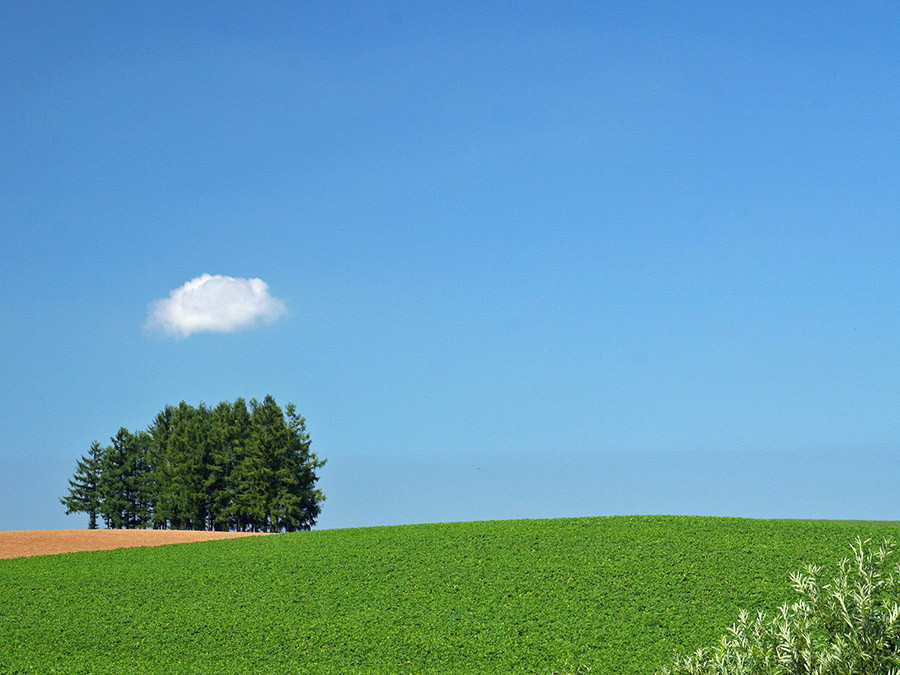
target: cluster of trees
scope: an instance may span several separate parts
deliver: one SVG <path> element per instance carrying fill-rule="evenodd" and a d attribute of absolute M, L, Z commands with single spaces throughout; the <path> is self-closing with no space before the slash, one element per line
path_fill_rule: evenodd
<path fill-rule="evenodd" d="M 131 432 L 121 427 L 106 447 L 95 441 L 77 463 L 67 496 L 60 498 L 68 513 L 83 512 L 89 515 L 89 528 L 96 528 L 99 516 L 108 528 L 143 528 L 270 532 L 306 530 L 315 524 L 325 497 L 316 487 L 317 470 L 326 463 L 311 451 L 304 419 L 290 403 L 283 410 L 270 395 L 263 400 L 223 402 L 211 409 L 202 403 L 198 408 L 184 403 L 165 407 L 146 431 Z"/>

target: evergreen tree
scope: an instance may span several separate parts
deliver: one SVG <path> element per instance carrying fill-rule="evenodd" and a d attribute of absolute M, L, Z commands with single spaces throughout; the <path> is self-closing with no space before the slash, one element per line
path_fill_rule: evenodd
<path fill-rule="evenodd" d="M 318 478 L 317 470 L 326 464 L 326 460 L 319 460 L 316 453 L 310 451 L 311 441 L 306 429 L 305 419 L 298 414 L 293 403 L 289 403 L 285 409 L 288 437 L 285 448 L 284 462 L 280 468 L 278 497 L 279 513 L 278 529 L 287 531 L 308 530 L 314 525 L 321 510 L 321 504 L 325 499 L 325 495 L 314 487 Z"/>
<path fill-rule="evenodd" d="M 283 411 L 270 395 L 261 402 L 251 399 L 249 409 L 244 399 L 221 403 L 213 410 L 202 404 L 197 408 L 182 402 L 176 407 L 168 406 L 158 414 L 147 431 L 132 433 L 122 427 L 106 448 L 94 443 L 90 455 L 79 460 L 69 496 L 61 499 L 68 512 L 88 511 L 94 528 L 98 514 L 110 528 L 136 528 L 140 527 L 252 531 L 289 531 L 312 528 L 320 512 L 324 495 L 316 488 L 317 470 L 326 463 L 310 451 L 310 441 L 303 418 L 291 403 Z"/>
<path fill-rule="evenodd" d="M 118 529 L 125 527 L 126 515 L 128 504 L 125 492 L 126 460 L 122 443 L 109 445 L 104 448 L 100 479 L 98 486 L 101 498 L 101 504 L 100 513 L 107 528 Z M 121 437 L 124 427 L 116 434 Z"/>
<path fill-rule="evenodd" d="M 69 495 L 60 499 L 61 503 L 66 506 L 66 515 L 76 512 L 86 512 L 89 517 L 89 529 L 97 529 L 97 517 L 101 507 L 101 498 L 99 488 L 103 450 L 98 441 L 94 441 L 91 445 L 87 455 L 83 455 L 76 463 L 76 470 L 73 478 L 69 480 Z"/>
<path fill-rule="evenodd" d="M 237 468 L 244 459 L 251 428 L 250 415 L 244 399 L 238 398 L 234 403 L 222 402 L 213 411 L 213 427 L 215 439 L 210 458 L 210 467 L 206 485 L 206 491 L 210 498 L 210 509 L 212 529 L 221 530 L 237 529 L 242 530 L 247 519 L 236 506 L 236 497 L 239 487 L 237 480 Z"/>
<path fill-rule="evenodd" d="M 164 498 L 169 524 L 173 529 L 206 529 L 208 513 L 208 496 L 205 491 L 209 468 L 210 447 L 213 440 L 210 436 L 209 411 L 203 404 L 197 409 L 182 401 L 173 411 L 170 433 L 163 460 L 165 481 Z"/>
<path fill-rule="evenodd" d="M 169 499 L 170 491 L 165 459 L 172 427 L 173 410 L 172 406 L 167 406 L 159 412 L 148 429 L 148 449 L 147 453 L 150 475 L 148 481 L 151 493 L 150 504 L 152 515 L 152 525 L 154 529 L 166 529 L 172 516 L 172 511 Z"/>
<path fill-rule="evenodd" d="M 267 532 L 271 527 L 271 513 L 275 495 L 275 487 L 274 446 L 283 440 L 283 434 L 279 433 L 284 424 L 281 411 L 271 396 L 267 396 L 262 404 L 253 398 L 250 403 L 250 433 L 243 458 L 236 468 L 236 482 L 238 487 L 235 499 L 237 508 L 245 518 L 244 528 L 256 532 L 260 531 Z"/>
<path fill-rule="evenodd" d="M 108 528 L 122 528 L 129 529 L 142 528 L 151 522 L 152 514 L 150 508 L 152 498 L 149 466 L 147 460 L 149 437 L 145 431 L 133 434 L 123 427 L 111 439 L 111 445 L 104 450 L 99 490 L 102 498 L 102 506 L 100 511 Z"/>
<path fill-rule="evenodd" d="M 152 523 L 153 489 L 152 468 L 150 464 L 150 440 L 148 432 L 142 431 L 133 434 L 126 432 L 121 441 L 125 457 L 125 493 L 128 505 L 125 527 L 130 528 L 144 528 Z"/>

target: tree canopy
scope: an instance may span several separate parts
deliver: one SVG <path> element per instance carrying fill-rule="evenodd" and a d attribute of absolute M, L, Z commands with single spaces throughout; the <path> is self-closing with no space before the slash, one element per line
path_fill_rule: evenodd
<path fill-rule="evenodd" d="M 310 450 L 311 443 L 303 418 L 290 403 L 283 410 L 270 395 L 262 401 L 238 399 L 211 408 L 201 403 L 197 408 L 184 402 L 161 410 L 146 430 L 133 432 L 121 427 L 105 447 L 95 440 L 87 454 L 77 460 L 68 495 L 60 498 L 68 513 L 87 512 L 90 528 L 96 528 L 98 515 L 108 528 L 136 528 L 256 531 L 269 532 L 307 530 L 315 524 L 325 497 L 316 487 L 317 470 L 326 463 Z"/>

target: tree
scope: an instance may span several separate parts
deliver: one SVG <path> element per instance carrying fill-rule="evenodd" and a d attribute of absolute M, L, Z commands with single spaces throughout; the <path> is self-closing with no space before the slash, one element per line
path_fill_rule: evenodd
<path fill-rule="evenodd" d="M 126 504 L 123 487 L 125 472 L 125 460 L 121 445 L 115 447 L 111 445 L 104 448 L 100 479 L 98 487 L 100 496 L 100 513 L 107 528 L 119 529 L 124 527 Z"/>
<path fill-rule="evenodd" d="M 210 458 L 210 466 L 205 488 L 210 497 L 210 519 L 214 530 L 244 529 L 247 519 L 238 507 L 235 500 L 240 487 L 238 481 L 237 468 L 244 460 L 251 427 L 250 415 L 245 400 L 239 397 L 234 403 L 222 402 L 213 411 L 213 428 L 215 436 Z"/>
<path fill-rule="evenodd" d="M 279 528 L 287 531 L 308 530 L 314 525 L 321 511 L 321 505 L 326 496 L 314 486 L 318 478 L 317 470 L 326 464 L 326 459 L 319 460 L 317 454 L 310 451 L 311 441 L 306 429 L 305 419 L 298 414 L 293 403 L 289 403 L 285 409 L 289 434 L 285 461 L 280 470 L 280 488 L 278 496 L 280 519 L 278 523 Z"/>
<path fill-rule="evenodd" d="M 253 398 L 250 403 L 250 427 L 244 454 L 240 462 L 235 468 L 235 473 L 237 488 L 235 499 L 236 508 L 243 516 L 245 528 L 255 532 L 262 531 L 271 531 L 271 512 L 275 496 L 276 484 L 275 469 L 277 446 L 285 441 L 284 433 L 280 433 L 284 426 L 282 413 L 271 396 L 267 396 L 262 403 Z"/>
<path fill-rule="evenodd" d="M 173 470 L 169 453 L 170 442 L 175 425 L 175 408 L 167 405 L 156 417 L 149 429 L 155 461 L 154 466 L 155 508 L 153 518 L 154 527 L 164 529 L 175 526 L 176 515 L 174 479 L 177 471 Z"/>
<path fill-rule="evenodd" d="M 315 523 L 325 497 L 315 486 L 318 477 L 316 470 L 326 463 L 309 450 L 311 442 L 305 426 L 305 419 L 297 413 L 294 405 L 289 403 L 284 412 L 270 395 L 262 401 L 251 400 L 251 423 L 250 436 L 242 459 L 236 468 L 236 483 L 238 487 L 235 497 L 236 510 L 244 515 L 244 525 L 255 531 L 284 531 L 309 530 Z"/>
<path fill-rule="evenodd" d="M 126 527 L 133 528 L 146 528 L 152 521 L 153 487 L 152 468 L 150 464 L 150 442 L 149 434 L 145 431 L 140 431 L 133 434 L 126 432 L 122 440 L 125 459 L 125 495 L 128 504 L 126 522 Z"/>
<path fill-rule="evenodd" d="M 210 408 L 203 404 L 196 408 L 182 401 L 177 407 L 165 406 L 146 431 L 130 432 L 122 427 L 106 447 L 92 446 L 93 459 L 83 458 L 72 481 L 70 495 L 62 500 L 70 511 L 91 509 L 93 528 L 98 514 L 109 528 L 161 528 L 254 531 L 289 531 L 311 529 L 320 513 L 324 495 L 315 487 L 318 469 L 326 463 L 310 451 L 310 440 L 303 418 L 290 403 L 283 411 L 271 395 L 261 401 L 251 400 L 249 407 L 242 398 Z"/>
<path fill-rule="evenodd" d="M 182 401 L 177 408 L 172 408 L 165 446 L 160 455 L 160 467 L 157 472 L 160 507 L 166 523 L 174 529 L 207 529 L 208 497 L 205 488 L 209 467 L 210 447 L 212 443 L 209 409 L 202 405 L 197 409 Z"/>
<path fill-rule="evenodd" d="M 129 529 L 142 528 L 151 522 L 151 477 L 147 459 L 149 437 L 146 432 L 131 433 L 123 426 L 111 440 L 111 445 L 106 448 L 104 453 L 99 484 L 100 506 L 99 511 L 108 527 Z"/>
<path fill-rule="evenodd" d="M 60 499 L 61 503 L 66 506 L 66 515 L 76 512 L 86 512 L 89 517 L 89 529 L 97 529 L 97 516 L 100 510 L 101 502 L 99 487 L 102 461 L 104 450 L 96 440 L 91 445 L 87 455 L 76 461 L 76 470 L 73 478 L 69 480 L 69 495 Z"/>
<path fill-rule="evenodd" d="M 167 406 L 159 412 L 147 431 L 148 437 L 148 449 L 147 453 L 149 477 L 148 481 L 151 493 L 150 506 L 152 513 L 152 525 L 154 529 L 166 529 L 171 515 L 171 510 L 169 504 L 166 500 L 167 477 L 166 472 L 165 455 L 172 428 L 173 410 L 172 406 Z"/>

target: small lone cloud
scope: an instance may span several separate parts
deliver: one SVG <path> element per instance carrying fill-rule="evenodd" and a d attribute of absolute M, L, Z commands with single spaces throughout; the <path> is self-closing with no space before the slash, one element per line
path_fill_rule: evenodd
<path fill-rule="evenodd" d="M 236 278 L 227 276 L 204 274 L 187 282 L 170 293 L 168 298 L 157 300 L 150 304 L 147 327 L 160 330 L 169 335 L 185 337 L 198 332 L 229 332 L 252 327 L 259 322 L 271 323 L 287 312 L 284 303 L 269 294 L 268 285 L 259 278 Z"/>

